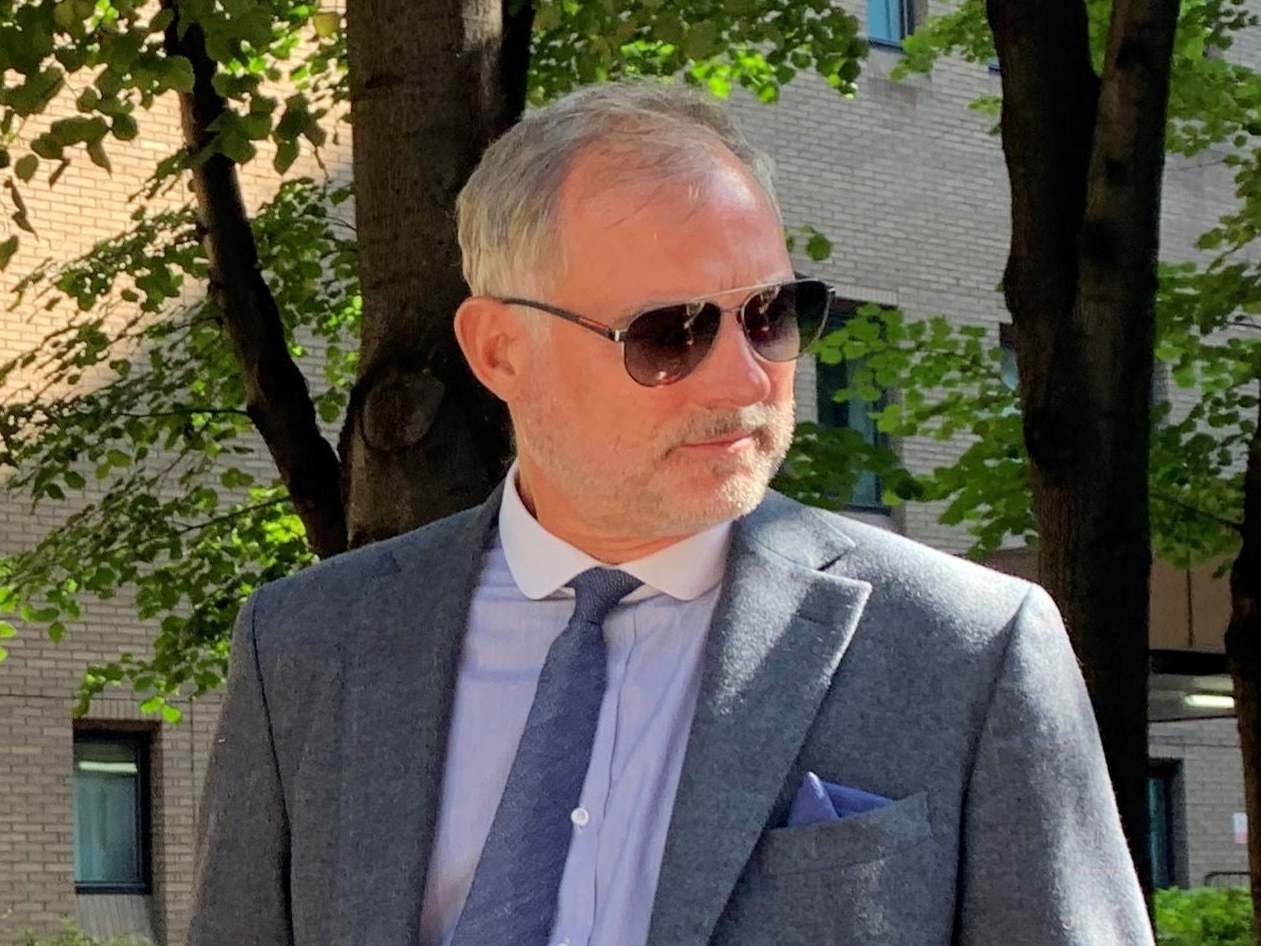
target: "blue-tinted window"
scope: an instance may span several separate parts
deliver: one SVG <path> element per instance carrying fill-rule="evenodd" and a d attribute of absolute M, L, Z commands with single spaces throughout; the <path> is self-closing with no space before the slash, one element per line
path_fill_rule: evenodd
<path fill-rule="evenodd" d="M 903 39 L 914 30 L 911 0 L 868 0 L 868 36 L 872 42 L 890 45 L 900 46 Z"/>
<path fill-rule="evenodd" d="M 148 887 L 148 768 L 147 736 L 137 733 L 100 733 L 92 731 L 75 734 L 73 783 L 73 825 L 75 884 L 80 892 L 103 891 L 147 891 Z"/>
<path fill-rule="evenodd" d="M 835 364 L 817 363 L 817 383 L 818 422 L 823 427 L 846 428 L 859 432 L 869 443 L 878 444 L 883 436 L 879 431 L 871 415 L 885 406 L 884 399 L 874 405 L 856 398 L 837 403 L 834 394 L 848 386 L 851 374 L 861 363 L 861 359 L 851 359 Z M 851 507 L 884 509 L 880 479 L 871 471 L 864 471 L 859 477 L 848 503 Z M 855 306 L 851 303 L 840 303 L 825 328 L 824 333 L 837 329 Z"/>

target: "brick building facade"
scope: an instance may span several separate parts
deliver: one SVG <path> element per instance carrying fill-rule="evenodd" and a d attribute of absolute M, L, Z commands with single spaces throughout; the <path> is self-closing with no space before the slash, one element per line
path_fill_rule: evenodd
<path fill-rule="evenodd" d="M 72 693 L 87 664 L 145 648 L 151 632 L 137 621 L 126 600 L 92 603 L 60 646 L 27 632 L 6 643 L 11 653 L 0 673 L 0 789 L 8 799 L 0 818 L 0 944 L 9 944 L 23 926 L 51 932 L 68 916 L 96 934 L 137 932 L 160 943 L 181 943 L 186 925 L 196 808 L 219 698 L 179 703 L 185 719 L 177 725 L 159 724 L 137 710 L 135 698 L 123 690 L 95 700 L 89 719 L 71 724 Z M 812 224 L 833 239 L 834 257 L 821 267 L 802 259 L 799 265 L 834 282 L 842 298 L 899 305 L 911 316 L 939 314 L 988 328 L 995 339 L 1008 316 L 996 291 L 1008 243 L 1008 187 L 998 139 L 988 133 L 992 120 L 966 108 L 976 96 L 998 94 L 999 75 L 982 66 L 944 61 L 933 75 L 894 83 L 887 76 L 901 53 L 878 45 L 871 50 L 856 99 L 846 102 L 810 75 L 793 82 L 777 106 L 763 106 L 737 91 L 732 105 L 752 137 L 777 159 L 781 202 L 789 225 Z M 1243 869 L 1247 857 L 1233 835 L 1234 813 L 1243 810 L 1237 739 L 1229 720 L 1153 724 L 1151 756 L 1179 762 L 1172 790 L 1179 884 L 1203 884 L 1206 874 Z M 27 240 L 6 274 L 6 286 L 46 255 L 70 259 L 125 227 L 133 194 L 157 160 L 178 146 L 175 104 L 166 101 L 143 125 L 145 137 L 111 150 L 112 176 L 78 159 L 52 191 L 36 181 L 25 195 L 41 239 Z M 75 772 L 120 773 L 130 764 L 98 751 L 103 736 L 124 750 L 135 735 L 144 749 L 136 760 L 149 782 L 137 813 L 144 891 L 75 892 Z M 1231 204 L 1233 187 L 1220 163 L 1171 159 L 1166 173 L 1164 258 L 1189 257 L 1194 239 Z M 968 547 L 967 535 L 937 522 L 938 508 L 918 503 L 889 513 L 869 509 L 857 514 L 954 553 Z M 0 494 L 0 554 L 26 547 L 64 515 L 65 507 L 30 508 Z M 56 323 L 57 315 L 31 306 L 0 314 L 0 358 L 35 345 Z M 913 438 L 900 445 L 911 467 L 925 470 L 950 461 L 962 443 Z M 276 187 L 266 148 L 243 175 L 248 202 L 255 207 Z M 801 417 L 817 418 L 820 390 L 813 364 L 802 362 L 797 381 Z M 349 174 L 349 135 L 325 151 L 325 162 L 335 177 Z M 1211 609 L 1223 607 L 1224 587 L 1200 580 L 1198 591 Z M 1159 601 L 1153 613 L 1180 642 L 1181 619 Z M 1252 36 L 1231 54 L 1261 64 L 1261 42 Z M 251 462 L 260 476 L 268 477 L 268 460 L 261 454 Z M 1017 548 L 1008 567 L 1029 570 Z M 294 173 L 321 174 L 308 158 Z M 1219 638 L 1201 641 L 1197 649 L 1219 651 Z M 72 113 L 67 100 L 52 117 Z"/>

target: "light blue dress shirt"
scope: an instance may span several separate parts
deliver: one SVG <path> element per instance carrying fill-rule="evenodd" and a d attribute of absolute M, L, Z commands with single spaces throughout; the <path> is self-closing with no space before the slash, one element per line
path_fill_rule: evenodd
<path fill-rule="evenodd" d="M 725 565 L 731 525 L 726 522 L 641 559 L 618 566 L 645 582 L 607 617 L 608 679 L 579 807 L 572 812 L 570 845 L 559 893 L 552 943 L 568 946 L 641 946 L 646 940 L 661 860 L 699 687 L 702 650 Z M 516 465 L 508 472 L 495 544 L 484 553 L 482 574 L 473 597 L 457 681 L 436 832 L 422 905 L 420 946 L 447 946 L 451 937 L 508 776 L 548 648 L 565 627 L 573 610 L 572 591 L 564 586 L 576 575 L 601 563 L 548 532 L 527 512 L 515 488 Z"/>

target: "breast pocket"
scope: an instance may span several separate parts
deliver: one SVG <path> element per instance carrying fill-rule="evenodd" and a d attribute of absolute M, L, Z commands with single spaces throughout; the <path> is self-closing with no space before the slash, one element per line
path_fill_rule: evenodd
<path fill-rule="evenodd" d="M 881 859 L 903 848 L 924 841 L 932 836 L 927 807 L 927 792 L 920 792 L 880 808 L 858 814 L 844 816 L 837 820 L 807 825 L 771 829 L 763 834 L 756 857 L 759 870 L 765 875 L 780 875 L 864 863 Z"/>

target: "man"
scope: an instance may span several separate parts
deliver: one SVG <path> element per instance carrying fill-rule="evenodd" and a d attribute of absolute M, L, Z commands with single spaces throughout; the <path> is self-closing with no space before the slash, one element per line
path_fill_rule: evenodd
<path fill-rule="evenodd" d="M 1121 833 L 1088 699 L 1056 609 L 1042 589 L 831 513 L 805 508 L 766 489 L 791 440 L 794 359 L 817 334 L 831 298 L 825 285 L 793 275 L 767 165 L 714 103 L 667 86 L 618 84 L 587 88 L 530 115 L 490 148 L 458 200 L 459 232 L 470 296 L 456 314 L 455 331 L 472 371 L 509 406 L 518 452 L 504 483 L 481 507 L 325 562 L 255 593 L 235 628 L 230 678 L 203 799 L 190 942 L 196 946 L 666 946 L 809 944 L 1027 946 L 1151 944 L 1144 904 Z"/>

